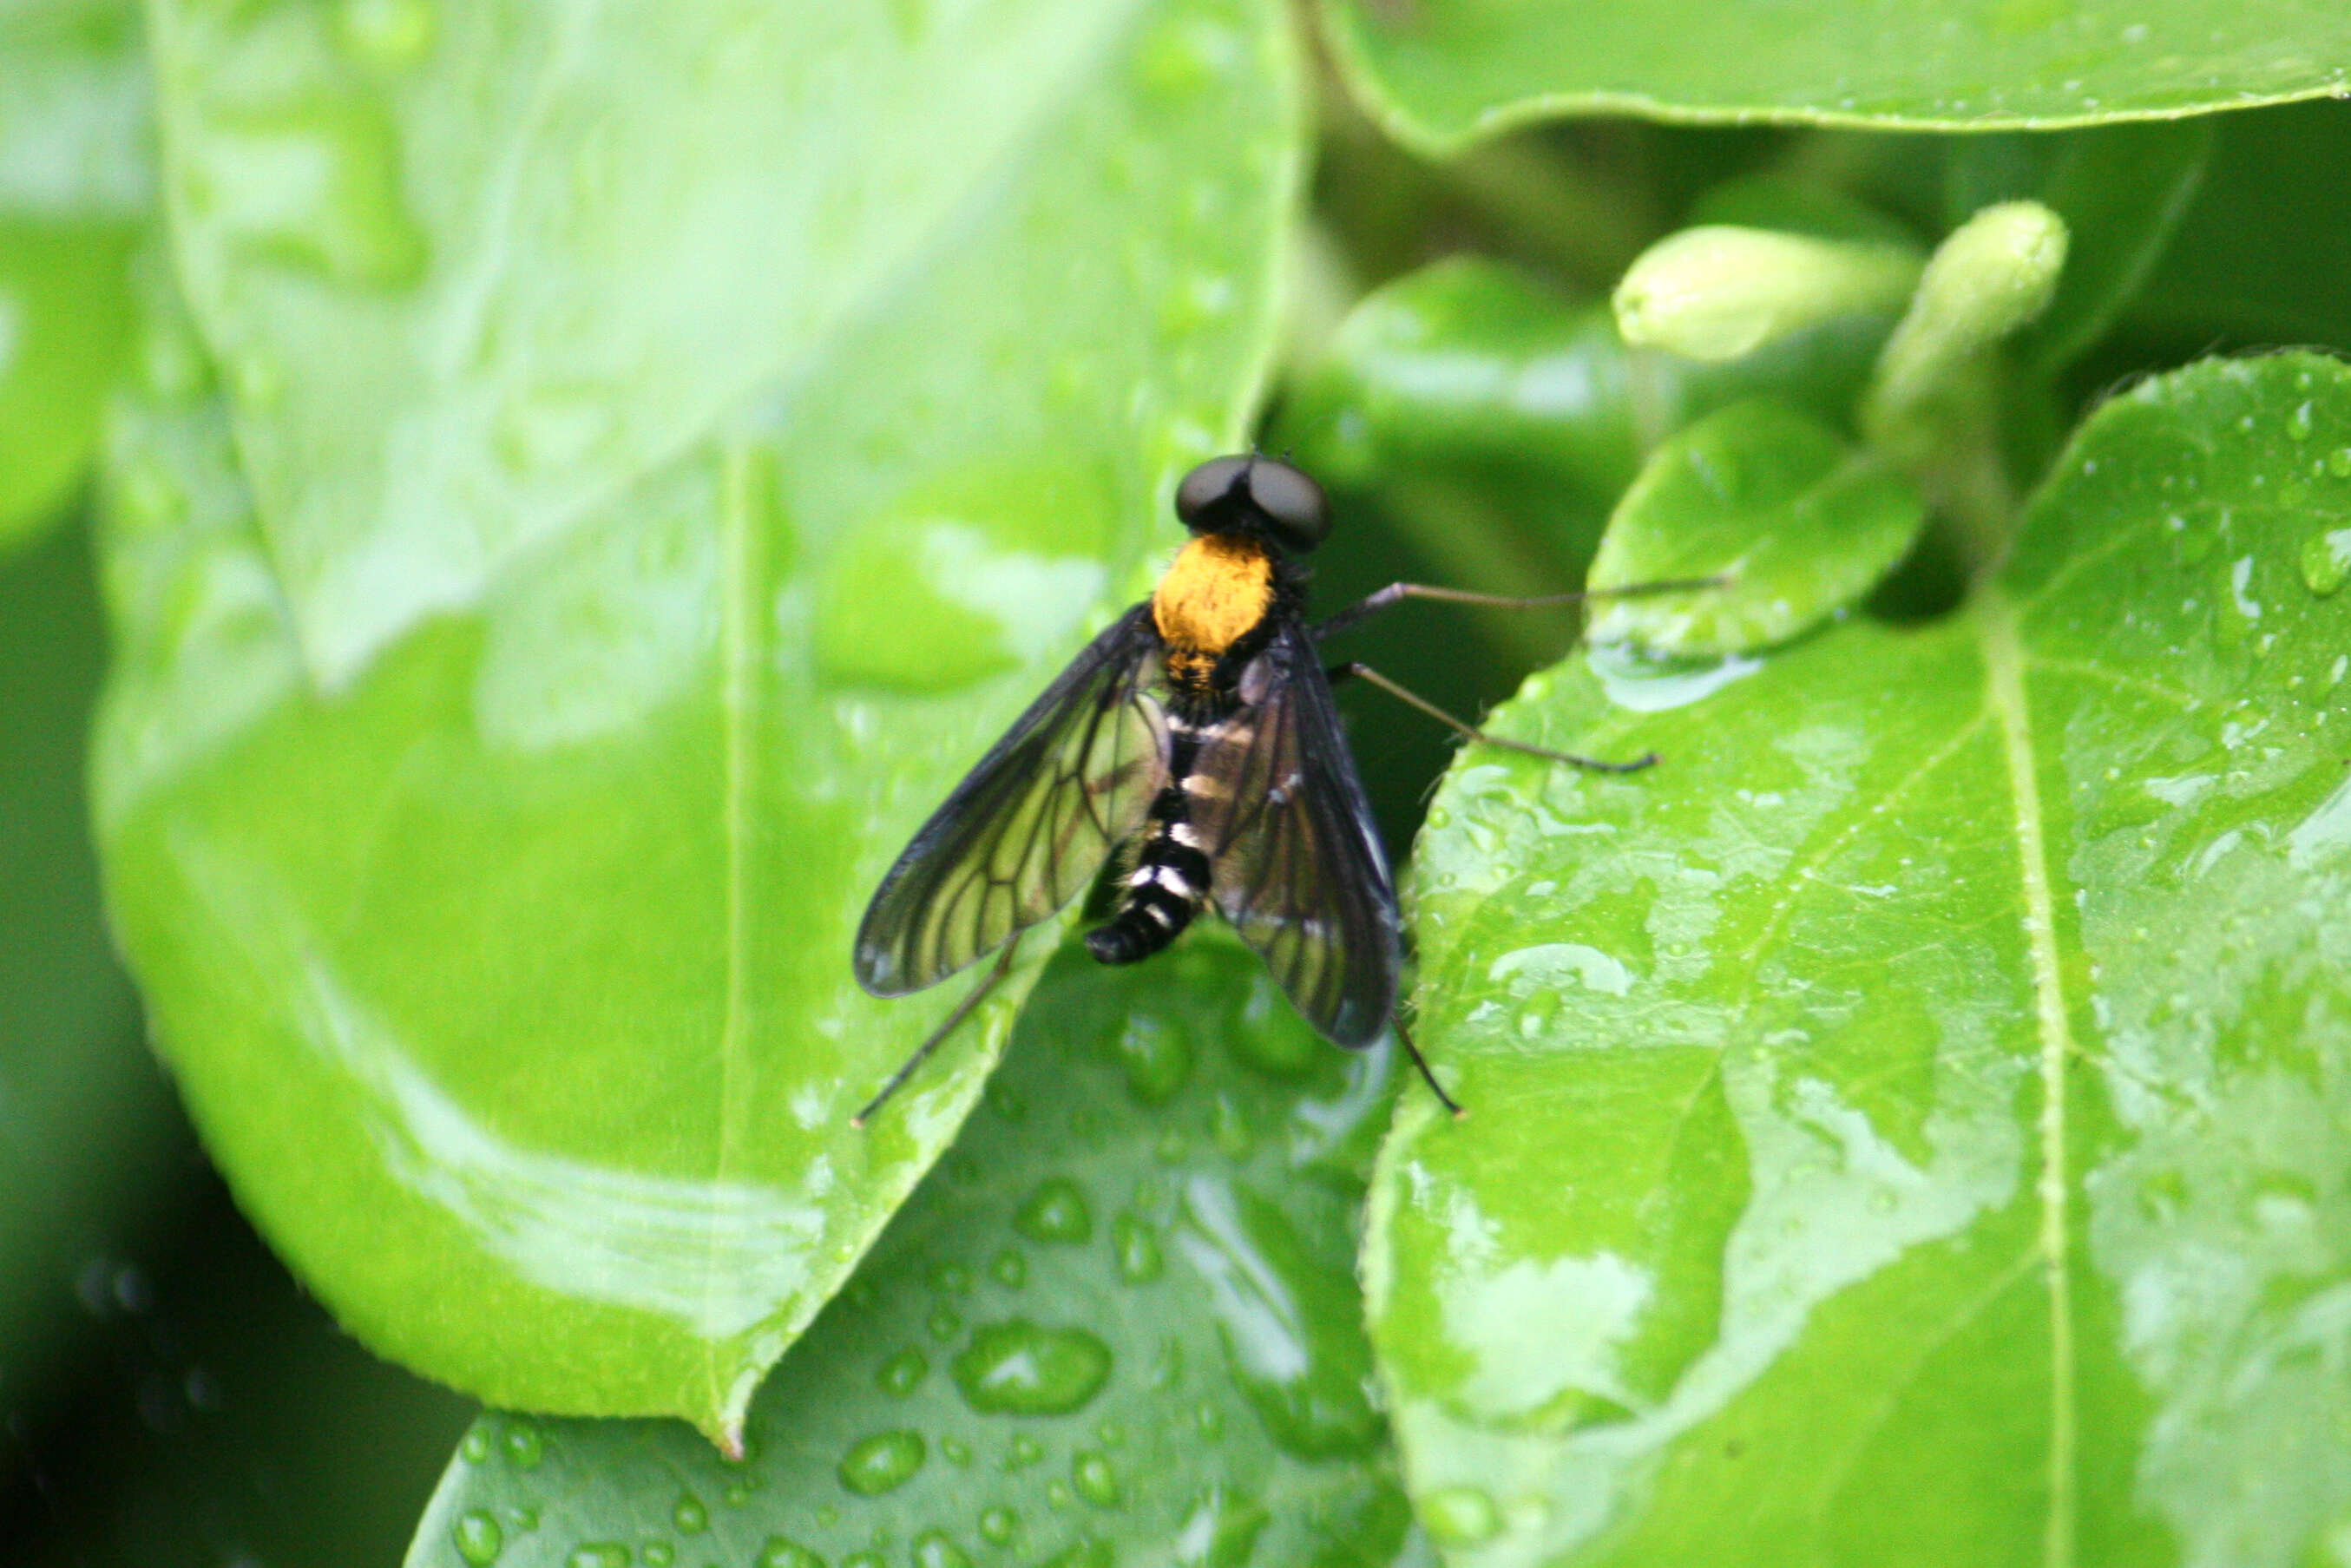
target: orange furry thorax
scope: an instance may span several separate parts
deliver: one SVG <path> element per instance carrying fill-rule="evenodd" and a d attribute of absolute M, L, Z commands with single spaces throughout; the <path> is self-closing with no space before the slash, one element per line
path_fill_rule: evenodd
<path fill-rule="evenodd" d="M 1170 673 L 1212 668 L 1217 658 L 1259 626 L 1272 607 L 1274 596 L 1274 562 L 1262 546 L 1249 538 L 1208 533 L 1196 538 L 1181 550 L 1161 580 L 1153 599 L 1154 622 L 1170 651 Z"/>

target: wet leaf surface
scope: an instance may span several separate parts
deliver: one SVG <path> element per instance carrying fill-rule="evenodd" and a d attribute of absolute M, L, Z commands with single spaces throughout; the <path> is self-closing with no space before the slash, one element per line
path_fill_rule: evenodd
<path fill-rule="evenodd" d="M 1537 678 L 1498 719 L 1504 732 L 1602 754 L 1658 748 L 1668 765 L 1630 779 L 1581 777 L 1488 751 L 1466 755 L 1435 801 L 1415 868 L 1423 1040 L 1472 1113 L 1453 1124 L 1407 1096 L 1375 1180 L 1367 1265 L 1374 1335 L 1419 1515 L 1456 1564 L 1763 1563 L 2296 1565 L 2327 1560 L 2351 1518 L 2341 1413 L 2350 1406 L 2351 1004 L 2338 911 L 2351 891 L 2351 731 L 2343 730 L 2351 502 L 2351 371 L 2296 355 L 2199 366 L 2144 384 L 2101 408 L 2032 507 L 2010 563 L 1947 621 L 1903 629 L 1855 620 L 1769 658 L 1659 680 L 1579 664 Z"/>
<path fill-rule="evenodd" d="M 1788 640 L 1862 598 L 1910 548 L 1926 518 L 1924 506 L 1909 482 L 1822 422 L 1776 401 L 1758 399 L 1723 408 L 1679 432 L 1654 451 L 1616 510 L 1591 570 L 1590 587 L 1608 591 L 1655 582 L 1722 578 L 1720 588 L 1606 601 L 1594 611 L 1589 636 L 1596 643 L 1631 643 L 1647 653 L 1687 657 L 1739 653 Z"/>
<path fill-rule="evenodd" d="M 528 1568 L 530 1564 L 755 1563 L 776 1568 L 911 1562 L 930 1568 L 992 1562 L 1373 1564 L 1429 1561 L 1407 1515 L 1374 1406 L 1351 1260 L 1362 1176 L 1391 1103 L 1387 1052 L 1348 1057 L 1312 1036 L 1257 963 L 1228 938 L 1205 931 L 1147 967 L 1106 971 L 1071 948 L 1040 982 L 987 1096 L 956 1150 L 909 1202 L 856 1279 L 787 1358 L 752 1408 L 747 1462 L 727 1463 L 674 1423 L 538 1421 L 486 1415 L 460 1448 L 411 1551 L 411 1568 Z"/>
<path fill-rule="evenodd" d="M 719 1436 L 946 1143 L 976 1095 L 1026 981 L 1008 986 L 872 1135 L 846 1121 L 964 988 L 884 1004 L 854 987 L 849 945 L 866 894 L 915 827 L 1176 532 L 1164 503 L 1189 463 L 1237 442 L 1270 345 L 1272 257 L 1296 188 L 1293 61 L 1278 12 L 1221 0 L 1176 0 L 1087 16 L 1059 85 L 953 237 L 891 267 L 889 308 L 841 318 L 720 419 L 705 399 L 664 400 L 657 365 L 581 387 L 584 430 L 700 410 L 676 453 L 597 435 L 568 524 L 424 622 L 413 615 L 446 582 L 401 554 L 399 514 L 360 494 L 325 554 L 305 558 L 383 596 L 337 629 L 376 651 L 330 693 L 313 685 L 298 629 L 319 605 L 271 477 L 287 431 L 328 479 L 352 442 L 400 428 L 404 398 L 369 371 L 379 330 L 415 347 L 383 275 L 308 277 L 299 245 L 204 256 L 233 208 L 191 219 L 181 258 L 204 298 L 214 265 L 260 268 L 248 304 L 319 327 L 256 423 L 249 341 L 220 371 L 159 305 L 146 392 L 118 422 L 106 570 L 118 656 L 100 730 L 96 809 L 115 923 L 205 1141 L 263 1231 L 346 1325 L 380 1353 L 497 1404 L 557 1412 L 683 1415 Z M 590 228 L 643 214 L 597 195 L 605 174 L 703 213 L 732 202 L 737 166 L 595 138 L 555 160 Z M 628 39 L 583 16 L 548 59 L 527 27 L 502 56 L 453 29 L 368 60 L 395 99 L 458 59 L 559 87 Z M 444 108 L 415 120 L 538 176 L 561 114 L 528 135 Z M 279 61 L 329 13 L 204 16 L 203 37 Z M 569 301 L 599 288 L 650 331 L 645 277 L 550 267 Z M 493 234 L 456 248 L 435 232 L 427 264 L 514 279 Z M 832 131 L 758 146 L 762 171 L 822 161 Z M 320 256 L 367 237 L 306 208 L 287 218 Z M 177 92 L 201 51 L 173 16 L 162 28 Z M 551 327 L 538 296 L 508 323 L 521 340 Z M 432 417 L 464 423 L 470 393 L 442 388 Z M 205 54 L 212 86 L 239 91 L 235 70 Z M 871 63 L 851 49 L 833 65 L 853 85 Z"/>
<path fill-rule="evenodd" d="M 1395 136 L 1437 152 L 1532 120 L 1575 115 L 1631 114 L 1683 121 L 1801 123 L 1973 130 L 2079 125 L 2330 95 L 2342 88 L 2351 19 L 2284 0 L 2224 5 L 2217 0 L 2004 0 L 1963 10 L 1820 0 L 1596 6 L 1566 0 L 1413 5 L 1395 0 L 1325 0 L 1325 19 L 1340 65 L 1359 98 Z"/>

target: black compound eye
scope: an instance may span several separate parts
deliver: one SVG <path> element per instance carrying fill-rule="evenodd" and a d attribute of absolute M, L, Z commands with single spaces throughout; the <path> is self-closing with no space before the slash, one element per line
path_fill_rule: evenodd
<path fill-rule="evenodd" d="M 1248 476 L 1249 497 L 1265 521 L 1276 543 L 1288 552 L 1301 553 L 1312 550 L 1327 538 L 1331 524 L 1327 502 L 1322 487 L 1302 471 L 1280 460 L 1259 457 L 1249 463 Z"/>
<path fill-rule="evenodd" d="M 1223 506 L 1243 472 L 1249 467 L 1253 460 L 1245 455 L 1215 458 L 1193 468 L 1180 483 L 1176 498 L 1176 509 L 1179 519 L 1189 528 L 1215 528 L 1222 521 Z"/>

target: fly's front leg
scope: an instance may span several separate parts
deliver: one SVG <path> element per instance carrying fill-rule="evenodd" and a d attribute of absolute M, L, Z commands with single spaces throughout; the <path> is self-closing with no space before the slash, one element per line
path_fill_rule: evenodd
<path fill-rule="evenodd" d="M 1670 580 L 1612 589 L 1583 591 L 1529 597 L 1497 595 L 1410 582 L 1395 582 L 1340 611 L 1312 627 L 1310 632 L 1317 642 L 1336 634 L 1406 599 L 1414 598 L 1495 609 L 1532 610 L 1580 604 L 1592 600 L 1632 598 L 1728 586 L 1728 575 L 1700 579 Z"/>
<path fill-rule="evenodd" d="M 1334 685 L 1350 677 L 1363 680 L 1451 728 L 1468 740 L 1499 747 L 1591 771 L 1619 774 L 1635 772 L 1656 765 L 1660 758 L 1654 751 L 1627 761 L 1610 761 L 1548 749 L 1489 734 L 1452 715 L 1358 661 L 1329 667 L 1326 673 Z"/>

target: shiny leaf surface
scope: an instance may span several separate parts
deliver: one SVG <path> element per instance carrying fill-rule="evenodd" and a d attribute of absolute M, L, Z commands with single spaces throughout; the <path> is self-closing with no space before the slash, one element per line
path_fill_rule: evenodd
<path fill-rule="evenodd" d="M 683 457 L 731 410 L 768 390 L 828 382 L 875 319 L 901 308 L 907 281 L 956 267 L 1018 188 L 1039 190 L 1044 163 L 1077 164 L 1069 135 L 1097 137 L 1086 230 L 1032 230 L 1082 299 L 1101 283 L 1144 292 L 1141 329 L 1249 310 L 1250 287 L 1209 247 L 1196 268 L 1127 240 L 1164 229 L 1170 205 L 1254 238 L 1261 222 L 1241 185 L 1264 178 L 1290 114 L 1263 73 L 1260 5 L 1236 32 L 1237 6 L 1011 0 L 966 6 L 784 7 L 747 0 L 581 10 L 529 4 L 237 7 L 171 0 L 152 9 L 176 251 L 205 340 L 229 371 L 240 448 L 307 662 L 337 686 L 426 614 L 475 603 L 519 552 L 621 507 L 647 473 Z M 1209 98 L 1228 107 L 1225 134 L 1162 141 L 1172 124 Z"/>
<path fill-rule="evenodd" d="M 1656 450 L 1615 511 L 1591 570 L 1590 587 L 1606 591 L 1649 582 L 1724 577 L 1721 589 L 1611 600 L 1593 612 L 1589 634 L 1595 643 L 1629 642 L 1652 653 L 1686 657 L 1738 653 L 1788 640 L 1863 597 L 1910 547 L 1925 519 L 1924 505 L 1908 481 L 1819 421 L 1782 403 L 1758 399 L 1722 409 L 1681 431 Z"/>
<path fill-rule="evenodd" d="M 785 1565 L 908 1561 L 931 1568 L 983 1562 L 1360 1564 L 1424 1562 L 1366 1390 L 1369 1363 L 1350 1257 L 1364 1171 L 1389 1106 L 1389 1051 L 1347 1056 L 1322 1043 L 1288 1007 L 1261 966 L 1221 933 L 1202 932 L 1147 967 L 1106 971 L 1072 946 L 1041 981 L 966 1138 L 904 1208 L 856 1281 L 820 1318 L 753 1406 L 748 1462 L 728 1465 L 675 1425 L 485 1416 L 465 1441 L 419 1531 L 410 1568 L 561 1565 L 626 1551 L 634 1561 Z"/>
<path fill-rule="evenodd" d="M 1681 121 L 1799 123 L 1971 130 L 2048 128 L 2179 114 L 2335 94 L 2345 83 L 2351 17 L 2287 0 L 1999 0 L 1964 9 L 1840 0 L 1593 5 L 1573 0 L 1459 0 L 1453 4 L 1400 4 L 1395 0 L 1324 0 L 1329 36 L 1351 86 L 1395 136 L 1437 152 L 1532 120 L 1572 115 L 1633 114 Z"/>
<path fill-rule="evenodd" d="M 115 922 L 205 1140 L 264 1232 L 351 1330 L 381 1353 L 500 1405 L 556 1412 L 683 1415 L 724 1438 L 758 1379 L 832 1291 L 962 1120 L 1023 988 L 1008 986 L 871 1132 L 846 1119 L 957 998 L 963 981 L 893 1004 L 865 998 L 850 977 L 850 940 L 865 897 L 912 831 L 1085 635 L 1149 549 L 1177 538 L 1165 502 L 1184 465 L 1237 440 L 1270 341 L 1270 263 L 1296 183 L 1292 60 L 1278 11 L 1219 0 L 1174 0 L 1082 20 L 1097 48 L 1076 77 L 1023 75 L 1050 111 L 955 239 L 893 272 L 891 308 L 833 330 L 820 354 L 595 504 L 465 606 L 417 624 L 332 694 L 311 685 L 296 630 L 304 594 L 238 460 L 272 461 L 248 422 L 240 444 L 184 330 L 161 325 L 148 363 L 183 366 L 120 422 L 107 567 L 118 660 L 100 730 L 97 810 Z M 696 211 L 728 195 L 733 155 L 680 159 L 660 140 L 599 146 Z M 348 444 L 398 423 L 397 402 L 368 378 L 367 340 L 333 334 L 338 413 Z M 419 580 L 373 548 L 374 503 L 354 509 L 334 555 L 396 600 Z M 580 404 L 590 423 L 625 423 L 661 403 L 651 371 Z M 289 373 L 285 405 L 326 420 L 324 397 Z M 834 155 L 829 134 L 777 161 L 786 169 Z M 578 59 L 620 46 L 582 16 Z M 308 27 L 311 12 L 206 23 Z M 853 50 L 833 62 L 842 83 L 867 68 Z M 536 57 L 515 42 L 518 91 Z"/>
<path fill-rule="evenodd" d="M 1656 681 L 1581 664 L 1536 678 L 1497 724 L 1554 746 L 1667 755 L 1651 774 L 1600 779 L 1473 751 L 1439 792 L 1415 869 L 1424 1041 L 1472 1113 L 1457 1125 L 1406 1098 L 1374 1185 L 1367 1275 L 1375 1342 L 1420 1515 L 1456 1563 L 2218 1564 L 2280 1568 L 2329 1560 L 2351 1516 L 2341 1412 L 2350 1407 L 2351 997 L 2338 911 L 2351 894 L 2351 800 L 2342 697 L 2351 626 L 2351 371 L 2297 355 L 2192 366 L 2106 402 L 2033 502 L 2008 565 L 1945 621 L 1901 629 L 1856 619 L 1767 659 Z"/>

